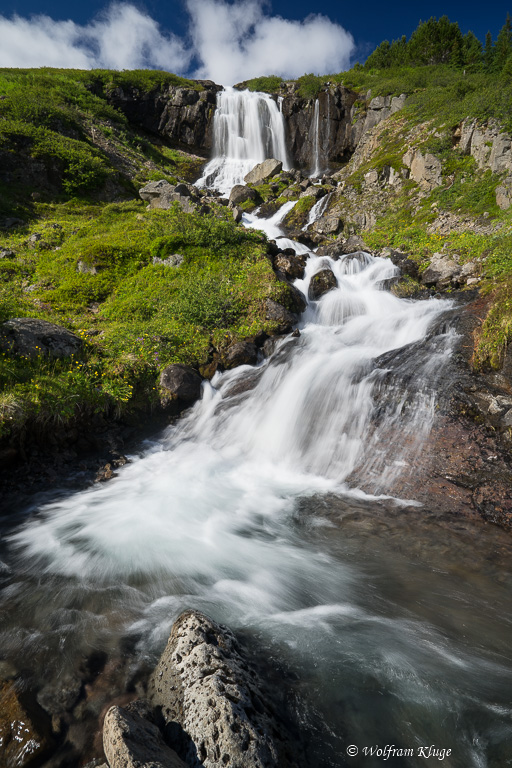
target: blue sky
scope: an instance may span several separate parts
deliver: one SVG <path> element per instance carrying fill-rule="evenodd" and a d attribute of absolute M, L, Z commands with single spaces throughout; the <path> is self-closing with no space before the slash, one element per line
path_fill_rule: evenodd
<path fill-rule="evenodd" d="M 385 4 L 376 0 L 367 0 L 363 3 L 322 1 L 312 4 L 303 0 L 185 0 L 127 0 L 113 3 L 103 0 L 72 4 L 58 0 L 3 0 L 0 7 L 0 66 L 105 66 L 122 69 L 143 66 L 163 68 L 198 77 L 209 77 L 225 84 L 260 74 L 278 74 L 291 77 L 310 71 L 321 74 L 339 71 L 364 58 L 380 41 L 411 34 L 420 19 L 447 14 L 452 21 L 458 21 L 464 33 L 471 29 L 482 40 L 489 29 L 495 38 L 506 17 L 508 3 L 496 0 L 486 5 L 459 1 Z"/>

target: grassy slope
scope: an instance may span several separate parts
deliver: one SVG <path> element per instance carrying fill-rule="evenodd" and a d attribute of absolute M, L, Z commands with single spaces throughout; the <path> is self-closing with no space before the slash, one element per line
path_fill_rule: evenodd
<path fill-rule="evenodd" d="M 11 249 L 15 255 L 0 259 L 0 321 L 17 316 L 34 316 L 61 324 L 77 332 L 86 341 L 82 356 L 73 360 L 52 361 L 43 356 L 35 360 L 0 353 L 0 437 L 19 433 L 29 425 L 63 424 L 84 413 L 128 411 L 158 401 L 158 373 L 169 362 L 183 362 L 199 367 L 208 362 L 212 344 L 219 349 L 235 340 L 272 327 L 264 319 L 264 299 L 281 297 L 284 285 L 277 282 L 265 253 L 265 238 L 234 224 L 230 212 L 220 208 L 215 215 L 186 214 L 178 210 L 149 212 L 137 194 L 138 187 L 155 177 L 177 181 L 197 161 L 133 131 L 124 117 L 111 108 L 101 94 L 121 80 L 149 89 L 158 81 L 175 84 L 178 78 L 164 73 L 133 73 L 1 70 L 0 77 L 0 132 L 0 150 L 5 158 L 30 169 L 33 162 L 57 171 L 49 187 L 46 172 L 39 192 L 34 195 L 31 177 L 4 179 L 0 188 L 0 221 L 12 215 L 24 220 L 22 227 L 0 231 L 0 249 Z M 155 256 L 161 259 L 176 252 L 185 257 L 180 267 L 152 264 Z M 28 242 L 34 232 L 42 236 L 36 244 Z M 105 200 L 113 190 L 116 202 Z"/>

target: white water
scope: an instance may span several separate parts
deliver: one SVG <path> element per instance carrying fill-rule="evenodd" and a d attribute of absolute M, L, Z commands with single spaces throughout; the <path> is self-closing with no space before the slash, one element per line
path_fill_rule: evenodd
<path fill-rule="evenodd" d="M 217 106 L 214 118 L 214 138 L 213 157 L 204 169 L 202 178 L 197 182 L 198 186 L 208 186 L 228 195 L 232 187 L 237 184 L 244 184 L 244 177 L 256 165 L 269 158 L 281 160 L 285 169 L 289 169 L 289 164 L 286 146 L 284 120 L 279 106 L 268 94 L 246 91 L 238 91 L 232 88 L 228 88 L 217 95 Z"/>
<path fill-rule="evenodd" d="M 302 228 L 302 231 L 306 231 L 311 225 L 321 217 L 326 209 L 333 192 L 331 192 L 319 199 L 314 205 L 311 209 L 309 213 L 308 218 L 305 224 Z"/>
<path fill-rule="evenodd" d="M 310 174 L 310 177 L 316 178 L 321 174 L 320 161 L 320 116 L 319 101 L 317 98 L 315 101 L 311 127 L 311 142 L 313 149 L 313 157 L 312 166 Z"/>

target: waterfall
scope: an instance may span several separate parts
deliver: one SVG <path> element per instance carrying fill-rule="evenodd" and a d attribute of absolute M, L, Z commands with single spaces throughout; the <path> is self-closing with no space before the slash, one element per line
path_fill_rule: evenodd
<path fill-rule="evenodd" d="M 228 88 L 217 95 L 217 104 L 213 127 L 214 134 L 213 157 L 203 170 L 203 175 L 196 185 L 213 188 L 227 195 L 235 184 L 244 184 L 244 176 L 257 164 L 271 157 L 281 161 L 285 169 L 290 168 L 286 148 L 284 119 L 279 106 L 269 94 L 247 91 L 238 91 L 232 88 Z"/>
<path fill-rule="evenodd" d="M 321 172 L 320 165 L 320 112 L 319 99 L 315 99 L 315 103 L 310 132 L 311 132 L 311 144 L 313 153 L 311 171 L 310 176 L 315 178 L 319 176 Z"/>

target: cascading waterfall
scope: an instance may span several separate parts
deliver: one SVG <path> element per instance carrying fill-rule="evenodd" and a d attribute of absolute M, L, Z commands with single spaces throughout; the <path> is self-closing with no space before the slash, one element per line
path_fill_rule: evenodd
<path fill-rule="evenodd" d="M 317 178 L 321 174 L 320 159 L 320 108 L 318 97 L 315 101 L 310 131 L 311 135 L 311 144 L 313 153 L 312 158 L 312 163 L 310 177 Z"/>
<path fill-rule="evenodd" d="M 304 277 L 294 285 L 306 295 L 315 273 L 329 266 L 339 286 L 309 305 L 301 320 L 299 337 L 287 336 L 261 364 L 219 373 L 204 385 L 202 400 L 106 484 L 45 504 L 1 542 L 0 576 L 5 587 L 0 599 L 2 656 L 33 675 L 39 685 L 77 671 L 82 657 L 97 647 L 118 655 L 132 649 L 132 672 L 158 656 L 178 612 L 192 606 L 256 637 L 259 648 L 294 671 L 295 689 L 309 703 L 301 714 L 306 725 L 312 711 L 326 724 L 314 751 L 317 766 L 345 766 L 346 745 L 399 744 L 410 749 L 425 744 L 454 749 L 456 766 L 502 766 L 512 731 L 509 695 L 512 676 L 504 611 L 498 606 L 509 596 L 509 573 L 496 564 L 500 531 L 486 531 L 487 547 L 477 529 L 478 545 L 468 549 L 449 528 L 436 529 L 408 502 L 393 498 L 396 475 L 412 470 L 435 414 L 435 382 L 451 352 L 452 334 L 441 331 L 423 356 L 414 352 L 451 302 L 401 300 L 385 289 L 398 273 L 390 260 L 359 252 L 338 259 L 318 256 L 284 237 L 279 242 L 309 256 Z M 265 98 L 228 91 L 221 96 L 215 146 L 229 153 L 203 176 L 221 189 L 268 153 L 275 154 L 281 140 Z M 244 225 L 263 229 L 270 238 L 281 237 L 279 224 L 295 203 L 289 201 L 268 221 L 246 213 Z M 393 379 L 390 356 L 403 352 L 397 377 L 414 378 L 414 387 L 405 393 Z M 415 768 L 421 763 L 406 758 L 396 766 Z M 482 569 L 474 566 L 481 548 Z"/>
<path fill-rule="evenodd" d="M 217 95 L 217 106 L 214 118 L 214 136 L 213 159 L 205 166 L 202 178 L 197 182 L 198 186 L 209 186 L 227 195 L 235 184 L 244 184 L 244 176 L 257 164 L 268 158 L 274 158 L 283 162 L 283 167 L 288 170 L 289 164 L 285 138 L 285 129 L 283 117 L 279 105 L 267 94 L 247 91 L 238 91 L 232 88 L 228 88 Z"/>

